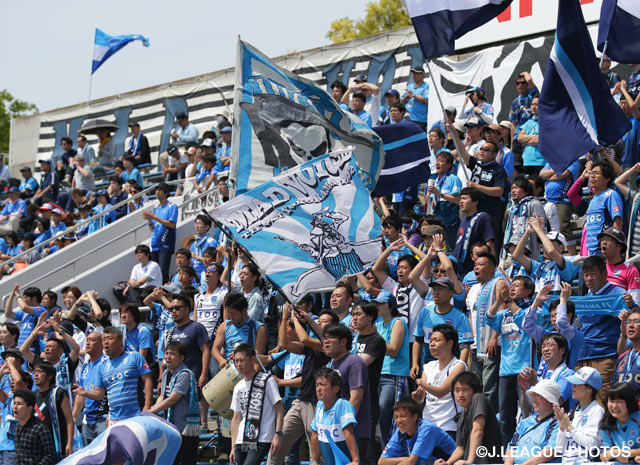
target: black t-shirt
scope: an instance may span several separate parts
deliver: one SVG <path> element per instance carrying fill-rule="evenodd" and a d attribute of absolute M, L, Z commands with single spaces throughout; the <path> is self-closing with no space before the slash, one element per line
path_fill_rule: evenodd
<path fill-rule="evenodd" d="M 36 398 L 36 406 L 39 410 L 40 414 L 34 409 L 34 416 L 40 419 L 47 428 L 52 432 L 52 436 L 54 436 L 50 409 L 49 408 L 49 396 L 51 389 L 43 392 L 39 390 L 35 392 Z M 61 449 L 64 450 L 67 443 L 67 434 L 66 423 L 62 408 L 62 402 L 68 395 L 64 389 L 58 388 L 56 391 L 56 399 L 55 399 L 58 421 L 60 432 L 59 444 Z"/>
<path fill-rule="evenodd" d="M 468 166 L 472 173 L 470 181 L 475 182 L 482 186 L 489 187 L 501 187 L 505 190 L 500 198 L 483 194 L 478 205 L 478 210 L 486 212 L 494 221 L 501 221 L 506 198 L 505 193 L 507 190 L 507 173 L 501 165 L 494 161 L 486 163 L 482 163 L 473 157 L 470 157 Z"/>
<path fill-rule="evenodd" d="M 319 368 L 327 365 L 330 360 L 324 353 L 315 350 L 305 346 L 304 356 L 305 354 L 302 370 L 302 382 L 300 394 L 298 397 L 301 401 L 312 402 L 314 405 L 317 401 L 315 386 L 315 374 Z"/>
<path fill-rule="evenodd" d="M 497 463 L 502 463 L 499 452 L 501 444 L 501 431 L 497 421 L 496 416 L 487 397 L 481 393 L 475 393 L 468 411 L 463 413 L 460 417 L 457 424 L 456 445 L 464 447 L 464 452 L 463 459 L 467 460 L 469 455 L 470 439 L 474 419 L 480 415 L 484 415 L 485 419 L 484 431 L 481 446 L 483 446 L 489 451 L 489 455 L 496 455 L 493 457 L 482 457 L 476 456 L 475 464 Z M 493 454 L 492 451 L 497 451 Z"/>
<path fill-rule="evenodd" d="M 358 335 L 354 342 L 356 349 L 356 354 L 360 356 L 363 354 L 369 355 L 375 359 L 368 367 L 370 394 L 371 392 L 371 400 L 372 412 L 378 410 L 378 387 L 380 379 L 381 371 L 386 353 L 386 343 L 383 337 L 377 331 L 367 335 Z"/>

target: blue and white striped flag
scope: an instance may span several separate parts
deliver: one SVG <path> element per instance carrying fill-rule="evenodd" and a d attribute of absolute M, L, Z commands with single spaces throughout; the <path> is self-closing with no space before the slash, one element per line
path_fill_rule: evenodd
<path fill-rule="evenodd" d="M 613 99 L 598 62 L 589 33 L 585 24 L 579 0 L 563 0 L 558 2 L 559 6 L 555 41 L 546 71 L 539 103 L 539 149 L 556 173 L 560 173 L 581 156 L 600 145 L 616 143 L 630 128 L 630 124 L 622 111 Z"/>
<path fill-rule="evenodd" d="M 241 194 L 262 184 L 284 171 L 321 155 L 351 146 L 358 166 L 368 189 L 372 191 L 385 158 L 381 140 L 369 127 L 353 114 L 343 111 L 329 94 L 314 83 L 274 64 L 267 57 L 250 45 L 239 40 L 235 75 L 236 79 L 234 91 L 234 115 L 231 151 L 230 178 L 236 180 L 235 194 Z"/>
<path fill-rule="evenodd" d="M 603 51 L 606 42 L 606 54 L 613 60 L 622 63 L 640 63 L 640 0 L 603 0 L 600 17 L 597 46 L 599 51 Z"/>
<path fill-rule="evenodd" d="M 383 139 L 385 155 L 385 163 L 372 195 L 378 197 L 397 192 L 403 192 L 407 188 L 427 182 L 431 174 L 429 165 L 430 155 L 426 132 L 417 125 L 409 121 L 403 121 L 399 123 L 373 127 L 374 131 Z"/>
<path fill-rule="evenodd" d="M 478 28 L 500 14 L 511 4 L 512 0 L 404 0 L 405 4 L 414 26 L 416 34 L 425 58 L 430 59 L 440 57 L 452 53 L 455 49 L 455 40 L 474 29 Z"/>
<path fill-rule="evenodd" d="M 91 75 L 109 58 L 129 43 L 136 40 L 142 41 L 145 47 L 149 47 L 149 40 L 141 35 L 137 34 L 131 34 L 116 36 L 111 36 L 96 28 L 94 44 L 94 50 Z"/>
<path fill-rule="evenodd" d="M 330 153 L 289 169 L 266 183 L 229 201 L 211 212 L 211 216 L 249 252 L 262 271 L 292 301 L 297 301 L 307 293 L 333 289 L 336 283 L 345 276 L 361 273 L 366 265 L 373 264 L 381 252 L 380 221 L 350 149 Z"/>
<path fill-rule="evenodd" d="M 106 465 L 124 462 L 133 465 L 172 465 L 181 445 L 181 435 L 174 425 L 149 412 L 142 412 L 140 415 L 117 423 L 109 427 L 88 445 L 64 459 L 58 465 L 91 465 L 102 464 Z"/>

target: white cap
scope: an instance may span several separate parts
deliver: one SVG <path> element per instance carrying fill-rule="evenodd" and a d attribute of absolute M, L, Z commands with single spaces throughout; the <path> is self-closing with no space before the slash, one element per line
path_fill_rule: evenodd
<path fill-rule="evenodd" d="M 552 241 L 559 241 L 566 249 L 567 245 L 567 244 L 565 236 L 561 233 L 556 231 L 550 231 L 547 235 L 548 239 Z"/>
<path fill-rule="evenodd" d="M 536 385 L 532 387 L 527 391 L 529 394 L 534 393 L 538 394 L 549 402 L 553 404 L 559 405 L 559 401 L 561 397 L 561 392 L 560 388 L 557 383 L 551 380 L 540 380 Z"/>

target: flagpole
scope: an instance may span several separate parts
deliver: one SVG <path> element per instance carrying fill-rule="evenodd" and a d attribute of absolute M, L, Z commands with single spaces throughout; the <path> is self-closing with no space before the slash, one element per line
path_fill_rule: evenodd
<path fill-rule="evenodd" d="M 436 95 L 442 111 L 443 116 L 446 120 L 446 113 L 440 94 L 439 89 L 433 74 L 430 67 L 429 60 L 426 60 L 426 64 L 434 87 L 436 91 Z M 454 143 L 457 155 L 458 158 L 463 167 L 467 167 L 463 160 L 461 154 L 456 138 L 452 134 L 452 138 Z M 465 169 L 460 170 L 464 176 L 466 182 L 468 180 Z M 449 133 L 446 124 L 444 129 Z"/>
<path fill-rule="evenodd" d="M 602 66 L 606 52 L 608 43 L 608 40 L 605 40 L 603 48 L 602 55 L 600 61 L 600 68 L 602 68 Z"/>
<path fill-rule="evenodd" d="M 90 106 L 91 102 L 92 84 L 93 71 L 90 75 L 89 88 L 88 100 L 87 105 Z"/>

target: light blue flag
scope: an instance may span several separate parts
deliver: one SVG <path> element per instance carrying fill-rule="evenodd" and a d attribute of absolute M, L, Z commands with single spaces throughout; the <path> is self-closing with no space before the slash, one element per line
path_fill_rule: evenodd
<path fill-rule="evenodd" d="M 131 34 L 116 36 L 111 36 L 96 28 L 94 44 L 94 50 L 91 75 L 109 58 L 129 43 L 136 40 L 141 40 L 146 48 L 150 45 L 149 40 L 141 35 L 137 34 Z"/>
<path fill-rule="evenodd" d="M 374 209 L 373 203 L 350 150 L 340 150 L 314 159 L 288 170 L 262 185 L 225 203 L 211 212 L 211 216 L 250 253 L 257 264 L 270 280 L 279 287 L 290 300 L 297 301 L 307 293 L 331 289 L 345 276 L 361 273 L 366 265 L 373 264 L 381 252 L 380 219 Z"/>
<path fill-rule="evenodd" d="M 236 180 L 235 194 L 241 194 L 266 182 L 286 170 L 330 152 L 352 146 L 357 165 L 361 171 L 365 186 L 372 191 L 384 161 L 383 143 L 379 136 L 353 114 L 345 112 L 329 94 L 314 83 L 276 65 L 260 52 L 246 43 L 239 41 L 235 75 L 236 79 L 234 94 L 234 117 L 231 150 L 230 178 Z"/>

